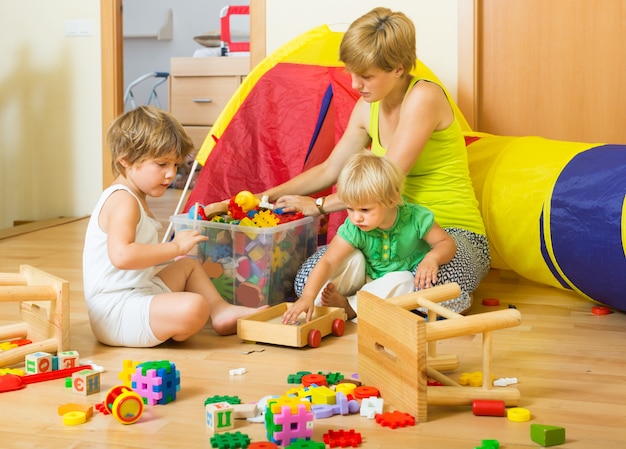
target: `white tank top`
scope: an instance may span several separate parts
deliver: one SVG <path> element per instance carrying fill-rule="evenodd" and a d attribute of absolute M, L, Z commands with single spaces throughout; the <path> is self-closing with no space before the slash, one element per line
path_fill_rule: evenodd
<path fill-rule="evenodd" d="M 121 270 L 113 266 L 109 258 L 107 248 L 107 234 L 103 232 L 98 223 L 102 207 L 111 194 L 118 190 L 126 190 L 137 199 L 141 215 L 136 230 L 136 242 L 142 244 L 153 244 L 158 243 L 158 231 L 162 227 L 160 222 L 151 217 L 146 213 L 139 200 L 129 188 L 123 185 L 118 184 L 111 186 L 104 191 L 94 209 L 87 227 L 83 256 L 83 271 L 84 295 L 88 306 L 91 299 L 100 294 L 132 289 L 137 289 L 149 287 L 153 285 L 152 279 L 156 271 L 155 266 L 142 270 Z"/>

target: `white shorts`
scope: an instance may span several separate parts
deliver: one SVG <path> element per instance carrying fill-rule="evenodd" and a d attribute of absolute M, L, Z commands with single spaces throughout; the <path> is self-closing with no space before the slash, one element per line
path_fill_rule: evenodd
<path fill-rule="evenodd" d="M 155 275 L 152 287 L 127 290 L 101 294 L 91 299 L 87 305 L 91 328 L 96 338 L 102 343 L 112 346 L 141 347 L 154 347 L 164 342 L 156 338 L 150 326 L 149 317 L 150 303 L 155 294 L 167 293 L 172 292 L 159 277 Z"/>

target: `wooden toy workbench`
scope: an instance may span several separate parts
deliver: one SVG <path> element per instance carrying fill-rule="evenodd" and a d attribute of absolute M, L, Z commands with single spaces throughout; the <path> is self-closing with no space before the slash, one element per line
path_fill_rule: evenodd
<path fill-rule="evenodd" d="M 291 325 L 282 323 L 282 315 L 293 303 L 281 303 L 238 320 L 237 335 L 243 340 L 274 344 L 286 346 L 301 347 L 308 345 L 314 348 L 320 346 L 321 338 L 331 333 L 337 337 L 344 334 L 346 315 L 344 308 L 317 306 L 310 321 L 306 322 L 303 313 L 299 319 L 298 324 Z"/>

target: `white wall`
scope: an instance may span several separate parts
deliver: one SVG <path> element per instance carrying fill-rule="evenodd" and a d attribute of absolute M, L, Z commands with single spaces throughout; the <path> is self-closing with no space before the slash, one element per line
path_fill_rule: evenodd
<path fill-rule="evenodd" d="M 14 220 L 39 220 L 62 216 L 80 216 L 89 214 L 102 189 L 102 173 L 100 0 L 66 0 L 59 2 L 44 0 L 0 0 L 0 53 L 3 59 L 0 65 L 0 228 L 12 226 Z M 168 70 L 170 56 L 191 56 L 195 48 L 202 48 L 193 41 L 193 36 L 219 27 L 219 11 L 224 4 L 248 4 L 248 0 L 227 2 L 216 0 L 146 0 L 150 6 L 147 15 L 165 4 L 174 8 L 174 39 L 167 41 L 152 39 L 125 39 L 126 79 L 132 80 L 146 71 Z M 418 33 L 418 56 L 436 72 L 456 99 L 458 15 L 457 0 L 386 0 L 385 4 L 394 9 L 402 10 L 415 21 Z M 371 0 L 267 0 L 267 48 L 270 52 L 297 35 L 323 23 L 348 23 L 380 2 Z M 92 34 L 84 37 L 66 37 L 64 28 L 67 20 L 78 20 L 91 26 Z"/>
<path fill-rule="evenodd" d="M 0 54 L 2 58 L 0 65 L 0 228 L 12 226 L 15 220 L 37 220 L 62 216 L 77 216 L 89 213 L 101 188 L 101 109 L 100 4 L 99 0 L 66 0 L 59 2 L 44 0 L 13 1 L 0 0 Z M 92 34 L 84 37 L 65 37 L 66 20 L 80 20 L 91 28 Z"/>
<path fill-rule="evenodd" d="M 458 0 L 387 0 L 383 2 L 379 0 L 317 0 L 308 2 L 289 0 L 266 0 L 266 47 L 269 54 L 288 41 L 307 30 L 323 24 L 329 24 L 331 28 L 344 30 L 356 18 L 377 6 L 385 6 L 393 10 L 402 11 L 415 22 L 417 35 L 417 56 L 439 77 L 455 100 L 457 99 L 458 55 Z"/>

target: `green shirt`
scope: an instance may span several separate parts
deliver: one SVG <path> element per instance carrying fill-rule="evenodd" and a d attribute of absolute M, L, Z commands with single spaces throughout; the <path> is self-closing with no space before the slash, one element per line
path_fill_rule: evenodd
<path fill-rule="evenodd" d="M 424 236 L 429 232 L 434 222 L 434 215 L 430 210 L 415 204 L 407 203 L 398 207 L 398 213 L 395 222 L 391 228 L 386 230 L 376 229 L 369 231 L 363 231 L 356 226 L 347 218 L 339 228 L 337 234 L 355 248 L 361 250 L 365 258 L 366 264 L 366 275 L 372 279 L 377 279 L 388 273 L 395 271 L 411 271 L 423 258 L 430 249 L 430 245 L 424 240 Z"/>

